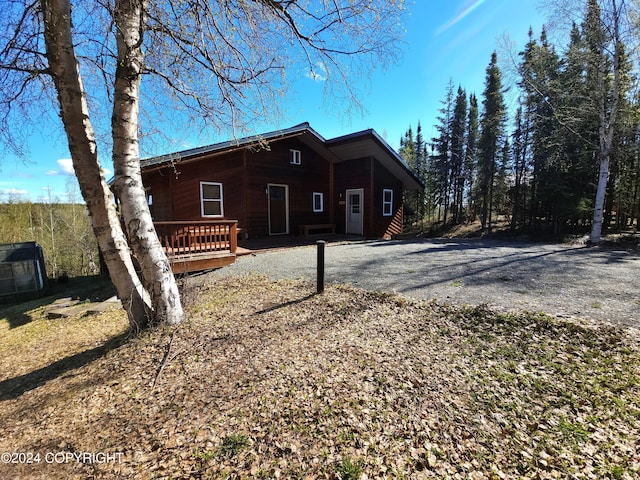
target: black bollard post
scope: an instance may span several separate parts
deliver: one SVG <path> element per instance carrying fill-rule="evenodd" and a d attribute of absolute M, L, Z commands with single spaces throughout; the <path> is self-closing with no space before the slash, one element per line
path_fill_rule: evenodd
<path fill-rule="evenodd" d="M 316 242 L 317 248 L 317 294 L 324 292 L 324 279 L 325 247 L 326 242 L 321 240 Z"/>

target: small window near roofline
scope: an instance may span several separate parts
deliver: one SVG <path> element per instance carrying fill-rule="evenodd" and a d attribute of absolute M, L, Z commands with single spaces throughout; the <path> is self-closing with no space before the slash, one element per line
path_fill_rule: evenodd
<path fill-rule="evenodd" d="M 315 213 L 319 213 L 324 211 L 323 198 L 323 193 L 319 192 L 314 192 L 313 195 L 313 212 Z"/>
<path fill-rule="evenodd" d="M 383 216 L 392 216 L 393 212 L 393 189 L 383 189 Z"/>
<path fill-rule="evenodd" d="M 291 149 L 290 152 L 290 163 L 293 165 L 301 165 L 301 151 L 299 150 Z"/>

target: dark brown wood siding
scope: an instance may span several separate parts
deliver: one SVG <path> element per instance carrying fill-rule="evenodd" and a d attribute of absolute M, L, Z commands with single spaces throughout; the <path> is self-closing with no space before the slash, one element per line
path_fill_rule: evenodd
<path fill-rule="evenodd" d="M 335 181 L 337 198 L 335 200 L 337 231 L 341 233 L 345 233 L 346 209 L 345 190 L 350 189 L 364 189 L 364 236 L 372 238 L 388 238 L 402 232 L 403 215 L 402 202 L 402 183 L 378 162 L 370 157 L 340 163 L 336 165 Z M 383 189 L 391 189 L 393 193 L 393 207 L 391 216 L 383 216 Z"/>
<path fill-rule="evenodd" d="M 336 226 L 337 233 L 345 233 L 346 227 L 346 189 L 363 189 L 365 214 L 364 229 L 364 235 L 369 237 L 368 223 L 367 218 L 369 218 L 367 213 L 370 208 L 371 190 L 372 186 L 371 177 L 371 157 L 356 159 L 336 164 L 335 169 L 335 182 L 334 198 Z"/>
<path fill-rule="evenodd" d="M 248 213 L 249 235 L 253 237 L 269 236 L 268 200 L 267 189 L 268 184 L 288 185 L 289 203 L 289 233 L 296 234 L 300 224 L 318 224 L 331 223 L 329 204 L 330 184 L 330 173 L 329 161 L 294 139 L 287 143 L 272 144 L 269 151 L 263 150 L 247 153 L 248 185 Z M 324 198 L 324 212 L 313 212 L 313 192 L 322 193 Z M 291 164 L 291 148 L 301 151 L 301 165 Z"/>
<path fill-rule="evenodd" d="M 223 204 L 224 214 L 222 218 L 238 220 L 238 228 L 246 227 L 246 212 L 243 188 L 243 180 L 244 170 L 242 152 L 234 152 L 224 155 L 204 157 L 196 162 L 187 162 L 170 166 L 166 166 L 156 171 L 143 174 L 143 180 L 145 184 L 151 191 L 153 198 L 154 220 L 176 220 L 180 221 L 189 220 L 216 219 L 209 217 L 202 217 L 201 213 L 200 192 L 200 182 L 212 182 L 221 183 L 223 188 Z M 170 218 L 167 218 L 167 205 L 170 209 Z M 169 191 L 165 190 L 165 184 L 171 187 Z"/>
<path fill-rule="evenodd" d="M 372 236 L 376 238 L 391 238 L 391 236 L 402 233 L 403 221 L 403 192 L 402 183 L 385 168 L 380 163 L 376 162 L 374 168 L 374 188 L 373 203 L 374 207 L 373 218 L 373 222 L 371 228 Z M 383 196 L 385 188 L 393 191 L 392 204 L 392 214 L 389 216 L 384 216 L 383 207 Z"/>
<path fill-rule="evenodd" d="M 289 194 L 289 232 L 295 235 L 298 231 L 298 225 L 334 223 L 330 207 L 330 162 L 294 138 L 286 142 L 273 142 L 268 149 L 238 151 L 202 157 L 198 161 L 181 163 L 143 174 L 144 184 L 152 191 L 154 206 L 154 220 L 201 220 L 200 182 L 217 182 L 223 185 L 224 219 L 236 219 L 243 236 L 249 238 L 269 236 L 268 198 L 267 189 L 268 184 L 287 185 Z M 324 207 L 323 212 L 313 212 L 313 192 L 323 193 Z M 300 166 L 291 164 L 291 149 L 299 150 L 301 154 Z"/>
<path fill-rule="evenodd" d="M 170 182 L 171 178 L 162 171 L 155 171 L 147 174 L 143 174 L 143 182 L 147 190 L 147 194 L 152 196 L 152 203 L 150 207 L 152 216 L 155 221 L 168 221 L 173 219 L 172 214 L 172 199 Z"/>

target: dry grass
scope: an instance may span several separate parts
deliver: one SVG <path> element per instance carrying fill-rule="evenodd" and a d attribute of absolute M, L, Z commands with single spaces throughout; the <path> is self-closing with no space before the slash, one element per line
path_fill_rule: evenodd
<path fill-rule="evenodd" d="M 40 464 L 0 464 L 0 478 L 467 478 L 637 478 L 640 473 L 638 434 L 640 430 L 640 349 L 635 332 L 603 327 L 584 327 L 535 314 L 507 316 L 482 308 L 454 308 L 332 285 L 323 295 L 312 295 L 313 286 L 297 282 L 274 282 L 254 277 L 190 288 L 185 298 L 198 298 L 189 308 L 189 321 L 177 328 L 157 330 L 101 350 L 94 348 L 123 330 L 126 319 L 114 312 L 90 319 L 74 319 L 55 325 L 40 318 L 9 331 L 10 349 L 0 342 L 0 413 L 0 452 L 39 452 Z M 48 464 L 44 461 L 46 452 L 122 453 L 121 462 Z"/>

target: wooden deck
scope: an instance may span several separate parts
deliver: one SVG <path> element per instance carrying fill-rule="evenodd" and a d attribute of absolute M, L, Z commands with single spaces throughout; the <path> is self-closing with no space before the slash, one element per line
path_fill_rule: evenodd
<path fill-rule="evenodd" d="M 237 243 L 237 220 L 220 220 L 218 221 L 163 221 L 154 223 L 158 236 L 170 262 L 174 273 L 185 273 L 223 267 L 234 262 L 236 257 Z"/>

